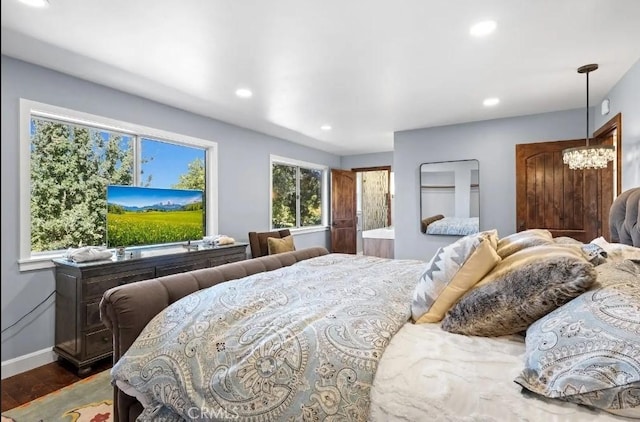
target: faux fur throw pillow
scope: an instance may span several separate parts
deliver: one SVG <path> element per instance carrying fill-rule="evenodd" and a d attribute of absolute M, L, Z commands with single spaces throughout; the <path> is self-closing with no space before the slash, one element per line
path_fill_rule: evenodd
<path fill-rule="evenodd" d="M 447 331 L 462 334 L 488 337 L 514 334 L 524 331 L 535 321 L 588 290 L 597 278 L 593 265 L 586 260 L 580 251 L 558 245 L 545 245 L 527 248 L 508 257 L 495 267 L 477 286 L 462 297 L 448 312 L 442 322 L 442 328 Z"/>

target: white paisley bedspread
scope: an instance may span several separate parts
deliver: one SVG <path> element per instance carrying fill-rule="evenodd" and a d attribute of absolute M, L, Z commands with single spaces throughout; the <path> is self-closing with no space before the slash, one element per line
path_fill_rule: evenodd
<path fill-rule="evenodd" d="M 145 408 L 138 421 L 161 420 L 320 421 L 366 421 L 370 405 L 370 391 L 378 363 L 390 339 L 409 318 L 411 294 L 426 263 L 420 261 L 392 260 L 362 256 L 332 254 L 302 261 L 292 266 L 221 284 L 192 294 L 171 305 L 151 321 L 131 347 L 112 368 L 112 380 L 125 392 L 138 398 Z"/>

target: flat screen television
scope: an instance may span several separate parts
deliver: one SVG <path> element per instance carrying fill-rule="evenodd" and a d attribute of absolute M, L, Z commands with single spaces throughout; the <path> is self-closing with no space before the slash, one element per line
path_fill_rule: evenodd
<path fill-rule="evenodd" d="M 203 192 L 198 190 L 165 189 L 130 186 L 111 185 L 107 186 L 107 247 L 123 247 L 174 243 L 202 239 L 205 233 L 205 218 L 203 204 Z"/>

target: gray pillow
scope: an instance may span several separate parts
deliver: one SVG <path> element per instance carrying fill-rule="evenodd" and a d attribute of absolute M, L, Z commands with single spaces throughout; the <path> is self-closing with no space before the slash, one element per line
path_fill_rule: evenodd
<path fill-rule="evenodd" d="M 462 334 L 492 337 L 518 333 L 524 331 L 534 322 L 548 313 L 588 290 L 596 278 L 596 273 L 592 264 L 587 261 L 579 249 L 565 247 L 561 245 L 544 245 L 526 248 L 509 256 L 501 262 L 470 291 L 465 294 L 448 312 L 442 322 L 442 328 L 447 331 Z"/>
<path fill-rule="evenodd" d="M 526 335 L 526 347 L 525 368 L 515 381 L 528 390 L 546 397 L 559 399 L 598 408 L 623 416 L 640 418 L 640 263 L 628 261 L 602 264 L 597 268 L 598 284 L 604 287 L 588 291 L 529 326 Z"/>

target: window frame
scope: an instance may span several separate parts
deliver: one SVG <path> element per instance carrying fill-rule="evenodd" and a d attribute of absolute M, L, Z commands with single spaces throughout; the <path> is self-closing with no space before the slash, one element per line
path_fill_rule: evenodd
<path fill-rule="evenodd" d="M 145 137 L 153 140 L 164 141 L 179 145 L 203 148 L 205 151 L 206 197 L 206 225 L 207 235 L 218 232 L 218 146 L 217 142 L 109 118 L 21 98 L 20 103 L 20 123 L 19 134 L 20 138 L 19 157 L 19 257 L 18 262 L 20 272 L 54 267 L 50 259 L 63 257 L 61 251 L 49 252 L 31 252 L 31 211 L 30 207 L 31 197 L 31 117 L 38 117 L 59 120 L 69 123 L 128 134 L 138 137 Z M 139 175 L 134 175 L 134 182 L 138 183 Z M 140 151 L 133 151 L 137 155 Z"/>
<path fill-rule="evenodd" d="M 296 167 L 296 190 L 297 194 L 296 207 L 296 222 L 300 221 L 300 200 L 299 196 L 300 176 L 299 168 L 318 170 L 322 171 L 321 184 L 321 191 L 322 197 L 321 201 L 322 217 L 321 225 L 298 227 L 293 227 L 288 230 L 293 233 L 309 233 L 313 232 L 324 231 L 328 228 L 329 214 L 329 167 L 325 165 L 313 163 L 295 159 L 288 158 L 276 155 L 270 155 L 269 174 L 269 219 L 268 224 L 269 230 L 281 230 L 281 228 L 275 228 L 272 226 L 273 220 L 273 165 L 286 165 Z"/>

